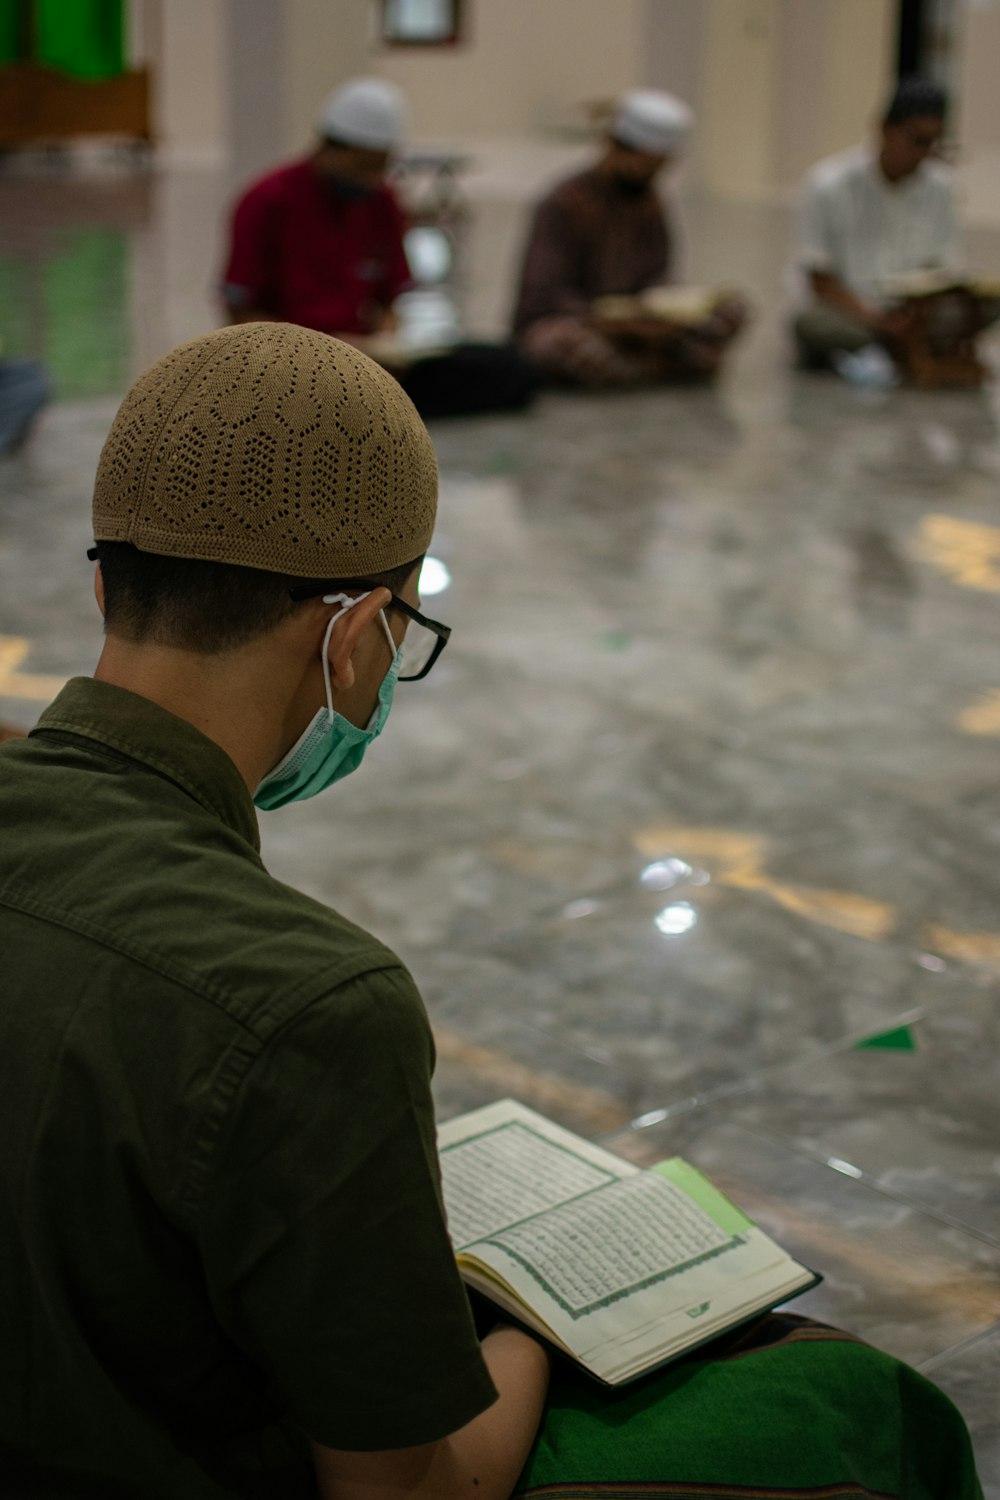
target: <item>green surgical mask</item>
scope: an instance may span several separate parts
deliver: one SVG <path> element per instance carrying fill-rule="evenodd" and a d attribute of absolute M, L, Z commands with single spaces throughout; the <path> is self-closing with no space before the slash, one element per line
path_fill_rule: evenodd
<path fill-rule="evenodd" d="M 272 810 L 294 801 L 305 800 L 323 791 L 358 768 L 368 746 L 382 731 L 390 710 L 402 657 L 402 647 L 396 647 L 383 610 L 378 613 L 394 658 L 379 688 L 377 707 L 367 725 L 361 729 L 333 709 L 328 650 L 333 627 L 338 616 L 367 597 L 368 593 L 357 596 L 342 594 L 323 595 L 323 602 L 342 606 L 329 621 L 324 637 L 321 655 L 326 693 L 326 705 L 320 709 L 297 741 L 258 785 L 253 798 L 255 805 L 264 810 Z"/>

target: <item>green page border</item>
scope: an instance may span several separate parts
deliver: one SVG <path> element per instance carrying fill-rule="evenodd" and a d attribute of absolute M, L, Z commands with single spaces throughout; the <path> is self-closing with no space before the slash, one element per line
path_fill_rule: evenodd
<path fill-rule="evenodd" d="M 680 1157 L 674 1157 L 657 1163 L 649 1169 L 670 1181 L 683 1192 L 724 1232 L 735 1235 L 743 1233 L 755 1226 L 753 1221 L 738 1208 L 700 1172 Z"/>

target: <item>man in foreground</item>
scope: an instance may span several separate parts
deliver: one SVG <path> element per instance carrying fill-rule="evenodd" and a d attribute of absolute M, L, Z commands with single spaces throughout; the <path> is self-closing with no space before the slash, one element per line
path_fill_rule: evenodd
<path fill-rule="evenodd" d="M 709 294 L 703 311 L 681 318 L 655 314 L 640 305 L 611 312 L 605 299 L 631 299 L 663 285 L 671 273 L 672 237 L 655 185 L 657 178 L 677 160 L 693 124 L 690 108 L 671 95 L 642 88 L 621 96 L 599 157 L 591 167 L 556 186 L 536 207 L 525 249 L 512 327 L 521 348 L 549 378 L 562 382 L 593 387 L 625 386 L 676 380 L 704 380 L 717 374 L 727 348 L 746 318 L 742 301 L 730 294 Z"/>
<path fill-rule="evenodd" d="M 767 1317 L 637 1385 L 612 1393 L 565 1370 L 549 1385 L 549 1356 L 527 1333 L 494 1323 L 478 1342 L 442 1216 L 430 1085 L 431 1035 L 412 981 L 392 952 L 342 917 L 272 879 L 261 864 L 255 811 L 312 796 L 351 772 L 385 724 L 396 683 L 427 675 L 449 634 L 418 611 L 417 572 L 434 524 L 437 473 L 428 435 L 393 380 L 355 350 L 326 336 L 271 322 L 223 330 L 173 350 L 142 376 L 123 403 L 101 456 L 95 489 L 96 583 L 107 635 L 94 678 L 71 680 L 28 737 L 0 747 L 0 1486 L 4 1500 L 191 1500 L 307 1496 L 334 1500 L 506 1500 L 512 1493 L 580 1500 L 599 1492 L 831 1495 L 979 1498 L 967 1436 L 956 1411 L 919 1375 L 834 1330 L 795 1317 Z"/>
<path fill-rule="evenodd" d="M 945 127 L 948 97 L 937 83 L 915 78 L 900 83 L 885 109 L 875 147 L 858 147 L 818 163 L 809 173 L 804 186 L 796 263 L 806 282 L 806 302 L 792 323 L 799 362 L 805 368 L 827 368 L 838 352 L 852 353 L 875 343 L 905 362 L 905 344 L 921 311 L 905 298 L 906 279 L 916 273 L 939 273 L 943 285 L 964 277 L 964 260 L 958 223 L 953 172 L 936 157 Z M 933 352 L 943 356 L 995 318 L 996 309 L 984 305 L 971 323 L 945 296 L 937 306 L 926 309 Z"/>
<path fill-rule="evenodd" d="M 344 919 L 273 880 L 261 867 L 255 811 L 314 794 L 352 770 L 383 725 L 396 683 L 425 669 L 447 634 L 416 611 L 418 567 L 435 523 L 436 467 L 428 435 L 394 380 L 353 348 L 277 322 L 220 331 L 177 349 L 153 366 L 126 397 L 100 458 L 93 519 L 107 639 L 93 679 L 71 680 L 28 739 L 5 745 L 0 781 L 3 989 L 0 1011 L 0 1492 L 14 1495 L 183 1497 L 327 1494 L 507 1497 L 535 1434 L 547 1382 L 548 1359 L 536 1341 L 507 1327 L 478 1342 L 442 1219 L 429 1082 L 433 1046 L 420 1000 L 395 955 Z"/>

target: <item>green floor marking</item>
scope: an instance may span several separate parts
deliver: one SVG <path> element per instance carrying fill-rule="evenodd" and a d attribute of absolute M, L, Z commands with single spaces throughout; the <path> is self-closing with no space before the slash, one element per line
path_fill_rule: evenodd
<path fill-rule="evenodd" d="M 483 468 L 484 473 L 490 475 L 506 474 L 516 471 L 519 467 L 517 458 L 513 453 L 502 450 L 495 450 L 487 459 Z"/>
<path fill-rule="evenodd" d="M 855 1044 L 855 1050 L 870 1049 L 878 1049 L 912 1051 L 917 1050 L 917 1044 L 911 1028 L 907 1026 L 901 1026 L 861 1041 Z"/>

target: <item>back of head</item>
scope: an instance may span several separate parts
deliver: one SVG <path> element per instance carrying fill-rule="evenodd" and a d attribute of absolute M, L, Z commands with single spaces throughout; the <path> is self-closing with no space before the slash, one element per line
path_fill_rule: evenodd
<path fill-rule="evenodd" d="M 899 125 L 913 118 L 945 119 L 948 108 L 948 95 L 943 87 L 932 80 L 919 77 L 910 77 L 900 81 L 889 101 L 883 117 L 883 126 Z"/>
<path fill-rule="evenodd" d="M 361 77 L 349 81 L 334 91 L 324 104 L 319 123 L 319 132 L 323 138 L 343 145 L 380 152 L 392 152 L 399 146 L 404 136 L 407 122 L 404 97 L 396 86 L 385 80 L 373 77 Z"/>
<path fill-rule="evenodd" d="M 652 155 L 676 156 L 683 147 L 693 125 L 693 111 L 682 101 L 667 92 L 647 89 L 632 89 L 619 96 L 609 133 L 616 142 L 631 149 Z"/>
<path fill-rule="evenodd" d="M 108 626 L 131 637 L 198 650 L 226 649 L 273 625 L 287 607 L 287 579 L 379 578 L 414 563 L 427 549 L 436 514 L 437 467 L 430 439 L 410 400 L 387 372 L 351 346 L 324 334 L 286 324 L 266 322 L 232 326 L 201 336 L 169 352 L 142 375 L 123 400 L 101 453 L 94 490 L 93 523 L 108 595 Z M 248 598 L 256 602 L 244 622 Z"/>

